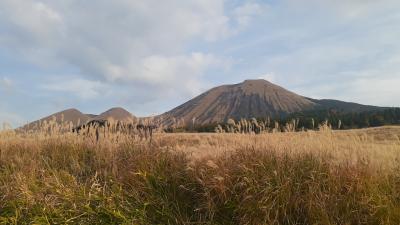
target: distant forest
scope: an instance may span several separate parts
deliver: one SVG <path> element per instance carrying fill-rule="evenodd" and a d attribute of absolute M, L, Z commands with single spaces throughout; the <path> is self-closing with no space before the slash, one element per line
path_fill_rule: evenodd
<path fill-rule="evenodd" d="M 269 118 L 269 125 L 272 129 L 277 121 L 282 126 L 294 120 L 298 120 L 297 130 L 308 130 L 317 129 L 319 124 L 322 124 L 327 121 L 330 126 L 334 129 L 351 129 L 375 127 L 386 125 L 400 125 L 400 108 L 388 108 L 383 110 L 360 112 L 345 113 L 334 109 L 313 111 L 307 111 L 290 114 L 279 118 Z M 211 123 L 213 124 L 201 125 L 197 125 L 166 130 L 168 132 L 214 132 L 216 126 L 220 125 L 223 127 L 227 125 L 226 123 Z M 259 122 L 268 120 L 268 118 L 256 118 Z"/>

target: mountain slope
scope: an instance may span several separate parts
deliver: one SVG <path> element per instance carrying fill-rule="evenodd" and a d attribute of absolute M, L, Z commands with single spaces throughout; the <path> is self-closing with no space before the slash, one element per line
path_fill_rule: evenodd
<path fill-rule="evenodd" d="M 288 114 L 294 112 L 313 109 L 316 105 L 316 103 L 302 96 L 296 94 L 276 85 L 264 80 L 247 80 L 241 83 L 232 85 L 225 85 L 214 88 L 162 115 L 166 124 L 169 125 L 175 120 L 184 120 L 185 123 L 191 123 L 194 117 L 197 124 L 202 124 L 225 121 L 230 118 L 238 119 L 243 118 L 271 116 L 279 116 Z"/>
<path fill-rule="evenodd" d="M 355 112 L 372 111 L 385 109 L 385 107 L 381 107 L 366 105 L 358 104 L 358 103 L 339 101 L 340 100 L 324 99 L 319 100 L 310 98 L 308 99 L 316 104 L 316 108 L 314 109 L 335 109 L 341 111 L 345 113 Z"/>
<path fill-rule="evenodd" d="M 336 110 L 344 113 L 383 110 L 385 108 L 335 100 L 325 99 L 320 100 L 304 97 L 289 91 L 277 85 L 271 83 L 265 80 L 247 80 L 239 84 L 227 85 L 216 87 L 169 111 L 160 116 L 163 120 L 164 125 L 171 125 L 175 123 L 186 124 L 190 124 L 194 122 L 197 124 L 204 124 L 216 122 L 223 122 L 230 118 L 236 119 L 247 118 L 275 117 L 284 116 L 297 112 L 319 110 L 329 109 L 330 110 Z"/>
<path fill-rule="evenodd" d="M 84 114 L 78 110 L 76 109 L 66 109 L 68 110 L 61 111 L 36 121 L 30 123 L 22 127 L 22 129 L 34 130 L 38 128 L 40 123 L 41 124 L 45 121 L 49 122 L 55 120 L 57 124 L 58 122 L 60 125 L 62 121 L 66 123 L 68 123 L 72 122 L 74 126 L 88 122 L 91 118 L 89 116 Z"/>
<path fill-rule="evenodd" d="M 129 112 L 122 108 L 118 107 L 117 108 L 113 108 L 91 119 L 94 120 L 108 120 L 112 118 L 112 119 L 116 121 L 129 122 L 134 122 L 138 119 Z"/>

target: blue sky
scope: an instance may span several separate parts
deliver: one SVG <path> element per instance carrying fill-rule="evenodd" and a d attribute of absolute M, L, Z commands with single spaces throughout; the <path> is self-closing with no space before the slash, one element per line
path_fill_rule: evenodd
<path fill-rule="evenodd" d="M 139 116 L 153 115 L 165 112 L 216 85 L 242 82 L 246 79 L 263 78 L 302 95 L 315 98 L 330 98 L 382 106 L 400 106 L 400 2 L 396 0 L 296 0 L 267 1 L 181 0 L 116 0 L 112 1 L 44 0 L 0 0 L 0 123 L 7 121 L 16 126 L 67 108 L 76 108 L 86 113 L 99 113 L 115 106 L 120 106 Z"/>

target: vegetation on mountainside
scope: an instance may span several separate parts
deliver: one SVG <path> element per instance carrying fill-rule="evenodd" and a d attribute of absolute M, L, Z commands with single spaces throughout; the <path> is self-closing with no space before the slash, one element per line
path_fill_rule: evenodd
<path fill-rule="evenodd" d="M 263 130 L 270 132 L 274 129 L 277 131 L 287 131 L 286 126 L 296 121 L 296 131 L 309 130 L 318 130 L 318 125 L 326 123 L 333 129 L 353 129 L 373 127 L 377 127 L 387 125 L 400 125 L 400 108 L 389 108 L 384 110 L 348 113 L 332 109 L 328 110 L 317 110 L 294 113 L 280 118 L 275 118 L 269 117 L 256 119 L 259 124 L 263 123 L 267 127 Z M 169 128 L 164 131 L 168 132 L 215 132 L 215 128 L 220 125 L 224 131 L 228 132 L 229 123 L 225 122 L 223 123 L 214 123 L 202 125 L 191 125 L 183 127 L 174 128 Z M 240 120 L 236 120 L 235 123 L 240 122 Z M 277 130 L 276 123 L 279 126 Z"/>

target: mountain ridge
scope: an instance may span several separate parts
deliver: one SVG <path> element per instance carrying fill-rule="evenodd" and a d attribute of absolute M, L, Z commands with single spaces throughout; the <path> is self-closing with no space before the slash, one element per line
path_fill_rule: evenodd
<path fill-rule="evenodd" d="M 63 123 L 72 123 L 73 126 L 78 126 L 86 123 L 93 120 L 110 120 L 111 118 L 116 121 L 129 122 L 134 122 L 138 119 L 126 110 L 120 107 L 114 107 L 98 115 L 92 114 L 85 114 L 78 110 L 74 108 L 67 109 L 62 111 L 60 111 L 51 115 L 32 122 L 25 125 L 19 128 L 23 130 L 35 130 L 39 128 L 42 123 L 47 122 L 54 121 L 59 124 Z"/>
<path fill-rule="evenodd" d="M 326 109 L 332 109 L 347 113 L 348 112 L 358 112 L 380 110 L 388 108 L 360 104 L 351 102 L 347 102 L 331 99 L 315 99 L 299 95 L 273 83 L 262 79 L 251 79 L 235 84 L 227 84 L 214 87 L 184 103 L 162 114 L 155 117 L 157 121 L 161 121 L 163 125 L 169 126 L 178 122 L 184 125 L 194 123 L 199 124 L 203 124 L 219 122 L 224 122 L 231 118 L 233 119 L 250 118 L 254 117 L 258 118 L 265 117 L 282 117 L 297 112 Z M 107 120 L 111 118 L 115 120 L 126 122 L 135 122 L 139 120 L 128 111 L 120 107 L 114 107 L 98 115 L 90 114 L 84 114 L 76 109 L 68 109 L 51 115 L 23 126 L 28 128 L 40 121 L 49 120 L 55 118 L 57 122 L 61 122 L 64 113 L 64 121 L 70 121 L 76 126 L 78 121 L 85 123 L 91 120 Z"/>

